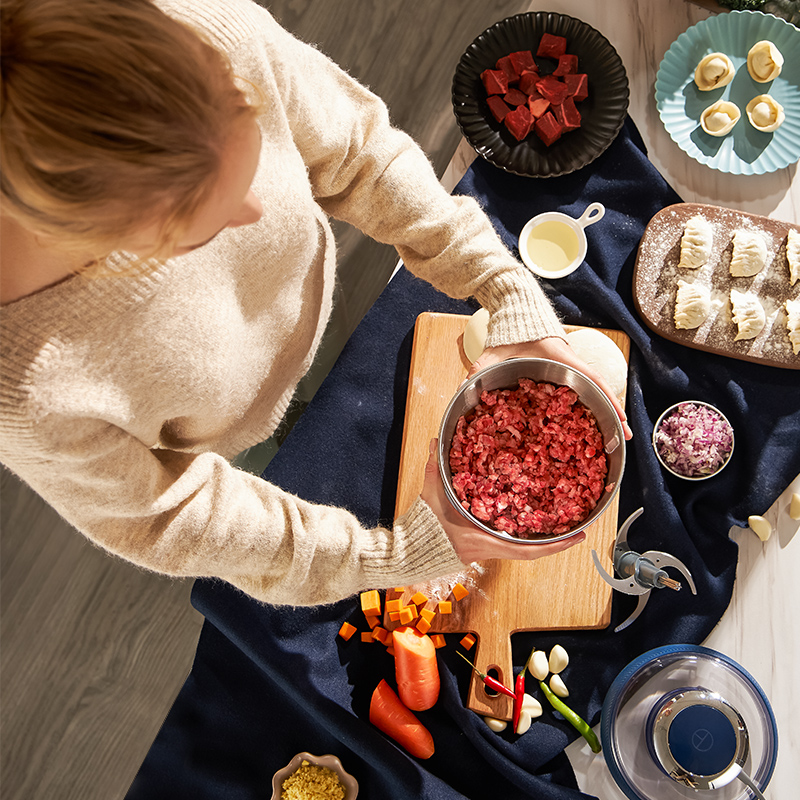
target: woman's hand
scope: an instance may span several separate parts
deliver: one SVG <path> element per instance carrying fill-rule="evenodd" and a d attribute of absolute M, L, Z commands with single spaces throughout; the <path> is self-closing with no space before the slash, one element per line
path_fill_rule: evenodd
<path fill-rule="evenodd" d="M 473 364 L 467 376 L 472 377 L 476 372 L 494 363 L 517 357 L 544 358 L 560 362 L 572 367 L 585 374 L 600 387 L 610 400 L 622 424 L 625 440 L 632 439 L 632 431 L 628 425 L 624 408 L 604 378 L 584 362 L 563 339 L 556 337 L 550 337 L 532 342 L 486 348 L 481 355 Z"/>
<path fill-rule="evenodd" d="M 477 561 L 492 559 L 530 560 L 557 553 L 583 541 L 585 537 L 584 531 L 564 540 L 534 546 L 503 541 L 488 534 L 469 522 L 452 506 L 445 493 L 438 467 L 436 455 L 437 440 L 433 439 L 430 444 L 430 454 L 425 469 L 424 482 L 421 497 L 430 507 L 441 523 L 462 563 L 467 564 Z"/>

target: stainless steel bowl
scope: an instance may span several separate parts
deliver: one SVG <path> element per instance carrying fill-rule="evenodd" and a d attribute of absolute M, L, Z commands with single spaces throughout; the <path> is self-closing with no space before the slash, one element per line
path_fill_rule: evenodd
<path fill-rule="evenodd" d="M 584 374 L 564 364 L 546 359 L 519 358 L 505 361 L 492 365 L 479 372 L 463 385 L 451 401 L 443 417 L 439 433 L 438 458 L 440 472 L 448 499 L 463 516 L 482 530 L 498 538 L 519 543 L 535 545 L 569 538 L 589 526 L 602 515 L 618 491 L 625 464 L 625 441 L 622 425 L 610 401 L 601 389 Z M 449 454 L 458 419 L 477 406 L 483 391 L 516 387 L 520 378 L 566 386 L 575 391 L 583 404 L 593 413 L 603 438 L 608 465 L 606 484 L 608 491 L 604 492 L 597 505 L 584 521 L 569 531 L 556 535 L 541 534 L 529 539 L 520 539 L 492 528 L 474 516 L 462 506 L 452 486 L 452 474 L 449 464 Z"/>

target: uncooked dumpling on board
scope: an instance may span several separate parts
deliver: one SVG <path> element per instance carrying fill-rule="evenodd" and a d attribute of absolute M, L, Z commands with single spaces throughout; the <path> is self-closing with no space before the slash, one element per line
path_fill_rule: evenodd
<path fill-rule="evenodd" d="M 767 243 L 764 237 L 759 232 L 745 229 L 737 229 L 733 237 L 733 248 L 730 266 L 730 274 L 734 277 L 751 277 L 761 271 L 766 264 L 767 254 Z"/>
<path fill-rule="evenodd" d="M 737 327 L 738 331 L 734 341 L 750 339 L 755 338 L 764 327 L 766 320 L 765 310 L 755 294 L 751 292 L 741 292 L 735 289 L 731 289 L 730 296 L 732 307 L 732 320 Z"/>
<path fill-rule="evenodd" d="M 788 337 L 792 346 L 794 355 L 800 354 L 800 298 L 785 301 L 785 307 L 787 315 L 787 327 Z"/>
<path fill-rule="evenodd" d="M 708 316 L 711 306 L 710 291 L 708 287 L 695 283 L 689 283 L 679 279 L 675 302 L 674 319 L 675 327 L 679 329 L 693 329 L 699 327 Z"/>
<path fill-rule="evenodd" d="M 796 281 L 800 278 L 800 234 L 794 229 L 789 229 L 786 247 L 786 255 L 789 272 L 790 285 L 794 285 Z"/>
<path fill-rule="evenodd" d="M 753 45 L 747 55 L 747 68 L 750 75 L 756 82 L 765 83 L 774 80 L 780 74 L 784 61 L 784 57 L 774 43 L 767 40 L 762 40 Z"/>
<path fill-rule="evenodd" d="M 699 62 L 696 68 L 694 78 L 695 83 L 701 91 L 708 91 L 726 86 L 732 81 L 735 73 L 735 67 L 728 56 L 720 52 L 715 52 L 707 55 Z"/>
<path fill-rule="evenodd" d="M 689 268 L 696 269 L 706 264 L 709 260 L 713 243 L 713 231 L 710 223 L 702 215 L 695 215 L 686 222 L 681 240 L 679 268 Z"/>

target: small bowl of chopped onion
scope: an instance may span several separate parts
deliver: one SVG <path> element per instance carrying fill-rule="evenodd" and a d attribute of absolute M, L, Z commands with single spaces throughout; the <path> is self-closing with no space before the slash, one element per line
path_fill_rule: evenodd
<path fill-rule="evenodd" d="M 678 403 L 666 409 L 655 423 L 652 440 L 654 451 L 661 465 L 670 473 L 685 480 L 704 480 L 719 474 L 730 461 L 734 448 L 734 434 L 732 426 L 724 414 L 715 407 L 705 402 L 692 400 Z"/>
<path fill-rule="evenodd" d="M 315 756 L 305 751 L 294 756 L 288 765 L 274 774 L 272 784 L 273 793 L 271 800 L 305 800 L 309 798 L 331 800 L 355 800 L 358 794 L 358 782 L 345 771 L 339 759 L 333 755 Z"/>

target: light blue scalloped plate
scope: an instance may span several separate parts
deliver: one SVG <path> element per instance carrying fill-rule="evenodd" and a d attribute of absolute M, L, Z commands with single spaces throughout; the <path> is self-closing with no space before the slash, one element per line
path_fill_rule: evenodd
<path fill-rule="evenodd" d="M 699 162 L 719 171 L 740 175 L 763 174 L 787 167 L 800 159 L 800 29 L 773 15 L 750 11 L 732 11 L 703 20 L 690 28 L 678 37 L 664 56 L 657 75 L 655 87 L 656 105 L 666 130 L 679 147 Z M 746 61 L 748 50 L 759 40 L 771 40 L 781 52 L 785 60 L 781 74 L 774 81 L 764 84 L 757 83 L 748 75 Z M 736 69 L 734 80 L 724 88 L 701 93 L 693 81 L 696 66 L 703 57 L 711 52 L 722 52 L 729 56 Z M 770 133 L 759 132 L 749 124 L 744 108 L 755 95 L 769 93 L 784 107 L 785 121 L 777 131 Z M 700 115 L 705 108 L 720 99 L 729 100 L 741 109 L 742 115 L 730 134 L 724 137 L 712 137 L 700 128 Z"/>

